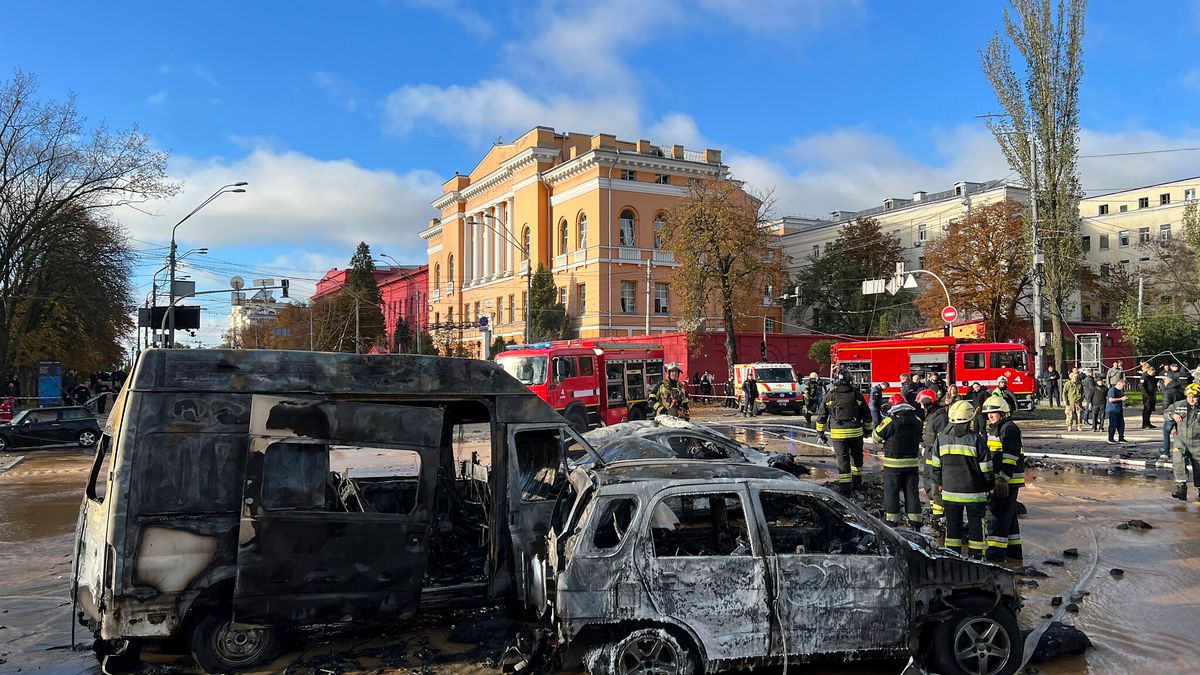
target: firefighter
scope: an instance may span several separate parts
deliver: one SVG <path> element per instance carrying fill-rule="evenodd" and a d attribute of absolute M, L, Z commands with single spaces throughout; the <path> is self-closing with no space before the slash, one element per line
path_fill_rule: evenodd
<path fill-rule="evenodd" d="M 923 520 L 922 508 L 918 490 L 919 452 L 922 429 L 922 423 L 914 408 L 899 394 L 894 394 L 891 398 L 886 418 L 871 432 L 876 443 L 882 445 L 884 494 L 883 498 L 885 522 L 897 527 L 902 521 L 900 510 L 902 494 L 905 511 L 905 517 L 911 528 L 919 530 Z"/>
<path fill-rule="evenodd" d="M 1000 396 L 1005 399 L 1009 406 L 1009 415 L 1015 415 L 1017 408 L 1017 402 L 1014 395 L 1008 388 L 1008 377 L 1001 375 L 997 380 L 997 387 L 991 391 L 989 396 Z"/>
<path fill-rule="evenodd" d="M 949 426 L 948 417 L 949 408 L 957 400 L 958 394 L 956 387 L 950 387 L 937 404 L 930 406 L 926 416 L 922 440 L 922 485 L 930 502 L 931 510 L 935 523 L 940 522 L 943 518 L 943 505 L 940 497 L 933 482 L 930 460 L 937 437 Z"/>
<path fill-rule="evenodd" d="M 984 436 L 969 428 L 976 412 L 968 401 L 958 401 L 951 405 L 948 414 L 949 427 L 937 436 L 929 461 L 935 485 L 942 499 L 946 521 L 945 547 L 961 553 L 963 541 L 963 518 L 966 517 L 968 557 L 980 558 L 984 555 L 985 544 L 983 530 L 988 494 L 994 486 L 991 458 Z"/>
<path fill-rule="evenodd" d="M 1024 465 L 1023 444 L 1021 431 L 1011 417 L 1008 401 L 1000 396 L 993 396 L 984 403 L 982 412 L 987 415 L 989 423 L 987 442 L 990 451 L 995 477 L 992 494 L 989 501 L 990 515 L 988 523 L 987 556 L 990 561 L 999 562 L 1008 559 L 1019 563 L 1023 557 L 1017 512 L 1018 508 L 1017 502 L 1019 490 L 1024 484 Z"/>
<path fill-rule="evenodd" d="M 819 376 L 817 372 L 811 372 L 803 387 L 803 393 L 805 401 L 805 410 L 806 424 L 811 425 L 811 419 L 813 414 L 817 412 L 822 396 L 823 392 Z"/>
<path fill-rule="evenodd" d="M 871 415 L 860 391 L 853 385 L 851 373 L 843 368 L 836 376 L 834 386 L 825 396 L 819 410 L 817 425 L 818 439 L 821 443 L 826 443 L 830 435 L 832 439 L 832 447 L 838 463 L 838 489 L 843 494 L 847 494 L 861 485 L 861 469 L 863 461 L 863 435 L 871 431 Z"/>
<path fill-rule="evenodd" d="M 1185 400 L 1174 403 L 1164 412 L 1164 416 L 1173 421 L 1171 452 L 1175 486 L 1172 497 L 1183 501 L 1187 501 L 1187 468 L 1190 463 L 1192 471 L 1192 479 L 1195 486 L 1200 489 L 1200 384 L 1191 383 L 1184 390 Z"/>
<path fill-rule="evenodd" d="M 689 400 L 685 385 L 680 381 L 681 369 L 677 363 L 669 363 L 667 369 L 668 377 L 660 383 L 654 394 L 654 408 L 656 415 L 668 415 L 678 417 L 685 420 L 689 419 Z"/>

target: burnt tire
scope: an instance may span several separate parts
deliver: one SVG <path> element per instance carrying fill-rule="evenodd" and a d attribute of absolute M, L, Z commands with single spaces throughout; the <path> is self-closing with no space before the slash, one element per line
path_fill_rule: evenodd
<path fill-rule="evenodd" d="M 989 598 L 969 597 L 955 603 L 957 609 L 951 617 L 936 627 L 931 648 L 932 661 L 944 675 L 1011 675 L 1017 671 L 1023 659 L 1023 637 L 1013 611 L 1006 605 Z"/>
<path fill-rule="evenodd" d="M 98 438 L 98 434 L 91 430 L 82 430 L 77 436 L 77 442 L 80 447 L 85 447 L 85 448 L 94 446 Z"/>
<path fill-rule="evenodd" d="M 638 629 L 617 641 L 591 649 L 585 654 L 584 664 L 590 675 L 629 675 L 635 673 L 660 673 L 666 675 L 696 675 L 699 671 L 697 655 L 693 651 L 664 628 L 654 627 Z"/>
<path fill-rule="evenodd" d="M 568 420 L 574 430 L 582 434 L 588 431 L 589 424 L 586 412 L 582 409 L 576 407 L 568 409 L 563 414 L 564 418 Z"/>
<path fill-rule="evenodd" d="M 259 626 L 247 629 L 235 629 L 232 624 L 232 611 L 226 607 L 206 612 L 193 623 L 188 633 L 189 650 L 196 664 L 207 673 L 225 673 L 238 672 L 263 665 L 272 659 L 278 651 L 279 643 L 277 631 L 269 626 Z"/>

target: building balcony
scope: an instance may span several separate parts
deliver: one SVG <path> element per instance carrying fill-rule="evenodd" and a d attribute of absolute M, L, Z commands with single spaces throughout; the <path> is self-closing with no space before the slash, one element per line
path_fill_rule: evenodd
<path fill-rule="evenodd" d="M 570 260 L 571 264 L 581 263 L 585 261 L 587 252 L 586 249 L 580 249 L 575 251 L 570 254 Z"/>
<path fill-rule="evenodd" d="M 443 287 L 443 293 L 448 296 L 453 295 L 455 288 L 455 282 L 447 282 Z"/>
<path fill-rule="evenodd" d="M 622 260 L 641 261 L 641 249 L 621 246 L 618 250 L 618 259 Z"/>
<path fill-rule="evenodd" d="M 657 263 L 672 264 L 676 262 L 674 253 L 672 251 L 654 250 L 653 253 L 653 262 Z"/>
<path fill-rule="evenodd" d="M 566 266 L 568 257 L 567 254 L 559 254 L 561 255 L 554 256 L 552 265 L 554 269 L 558 269 Z"/>

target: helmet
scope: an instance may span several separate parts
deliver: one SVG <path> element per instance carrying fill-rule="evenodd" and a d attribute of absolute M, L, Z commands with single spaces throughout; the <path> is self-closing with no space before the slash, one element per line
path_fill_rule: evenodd
<path fill-rule="evenodd" d="M 907 403 L 906 398 L 901 394 L 898 393 L 891 396 L 888 401 L 889 407 Z"/>
<path fill-rule="evenodd" d="M 1002 396 L 991 396 L 986 400 L 981 408 L 981 412 L 986 413 L 997 412 L 1005 414 L 1011 412 L 1009 404 Z"/>
<path fill-rule="evenodd" d="M 916 399 L 918 404 L 930 403 L 931 404 L 937 400 L 937 394 L 931 389 L 923 389 L 917 394 Z"/>
<path fill-rule="evenodd" d="M 815 372 L 810 372 L 809 376 L 809 379 L 819 379 L 819 377 L 818 373 L 814 371 Z"/>
<path fill-rule="evenodd" d="M 678 363 L 674 362 L 670 362 L 672 363 L 667 364 L 666 371 L 668 373 L 675 371 L 682 372 L 682 370 Z"/>
<path fill-rule="evenodd" d="M 1188 385 L 1184 390 L 1185 396 L 1200 396 L 1200 384 L 1193 383 Z"/>
<path fill-rule="evenodd" d="M 997 380 L 998 384 L 1006 384 L 1008 383 L 1008 379 L 1007 377 L 1002 375 Z"/>
<path fill-rule="evenodd" d="M 853 380 L 851 372 L 843 367 L 838 373 L 836 377 L 837 382 L 847 384 L 852 384 Z"/>
<path fill-rule="evenodd" d="M 975 417 L 975 409 L 968 400 L 961 400 L 954 403 L 950 408 L 948 412 L 948 421 L 952 423 L 964 423 L 969 422 Z"/>

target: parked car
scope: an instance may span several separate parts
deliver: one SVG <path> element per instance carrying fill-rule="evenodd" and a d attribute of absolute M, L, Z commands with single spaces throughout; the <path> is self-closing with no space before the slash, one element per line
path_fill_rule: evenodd
<path fill-rule="evenodd" d="M 40 446 L 76 444 L 81 447 L 92 447 L 100 437 L 100 431 L 96 418 L 87 408 L 76 406 L 65 407 L 50 407 L 27 409 L 16 414 L 9 423 L 0 424 L 0 451 Z"/>
<path fill-rule="evenodd" d="M 919 533 L 899 533 L 831 491 L 777 470 L 745 463 L 677 460 L 619 461 L 597 469 L 577 467 L 568 478 L 575 499 L 561 499 L 547 541 L 536 608 L 553 622 L 569 664 L 582 662 L 591 673 L 662 672 L 684 675 L 777 663 L 912 657 L 938 673 L 1010 675 L 1022 664 L 1023 639 L 1015 616 L 1021 605 L 1012 571 L 937 548 Z"/>
<path fill-rule="evenodd" d="M 785 452 L 769 453 L 739 442 L 705 426 L 669 417 L 661 416 L 654 420 L 632 421 L 591 430 L 583 436 L 605 463 L 638 459 L 694 459 L 743 462 L 781 469 L 795 475 L 804 475 L 810 472 L 808 467 L 796 461 L 795 456 Z M 575 466 L 591 466 L 594 462 L 593 457 L 580 450 Z"/>

